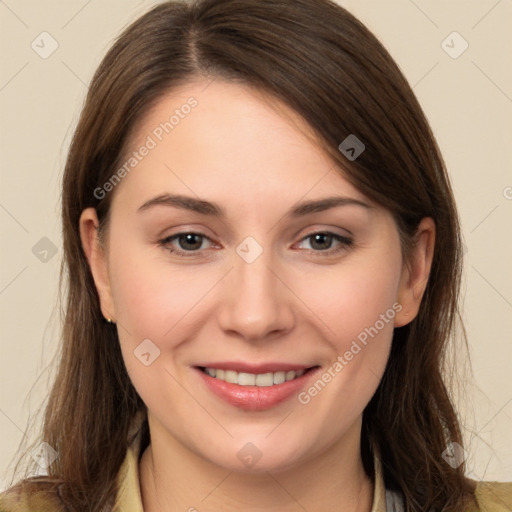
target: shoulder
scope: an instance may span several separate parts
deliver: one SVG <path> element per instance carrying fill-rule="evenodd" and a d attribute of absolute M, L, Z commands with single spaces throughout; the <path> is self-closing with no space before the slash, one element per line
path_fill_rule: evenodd
<path fill-rule="evenodd" d="M 475 494 L 478 503 L 480 512 L 510 512 L 512 509 L 512 482 L 507 483 L 495 482 L 477 482 Z"/>
<path fill-rule="evenodd" d="M 0 512 L 64 512 L 67 510 L 60 496 L 59 488 L 58 484 L 39 478 L 25 480 L 17 484 L 4 492 L 0 493 Z"/>

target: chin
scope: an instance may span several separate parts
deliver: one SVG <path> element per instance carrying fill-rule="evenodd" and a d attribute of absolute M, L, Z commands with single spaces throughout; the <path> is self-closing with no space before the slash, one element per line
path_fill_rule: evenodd
<path fill-rule="evenodd" d="M 238 437 L 234 440 L 232 439 L 222 447 L 218 446 L 216 451 L 208 453 L 203 452 L 203 456 L 208 459 L 214 464 L 228 470 L 240 473 L 253 474 L 271 473 L 285 471 L 299 464 L 301 459 L 306 457 L 303 439 L 291 439 L 288 435 L 287 444 L 282 443 L 279 435 L 274 439 L 268 435 L 268 430 L 258 435 Z"/>

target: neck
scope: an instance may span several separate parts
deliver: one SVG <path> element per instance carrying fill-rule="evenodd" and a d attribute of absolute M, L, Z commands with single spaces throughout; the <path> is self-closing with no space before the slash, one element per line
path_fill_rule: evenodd
<path fill-rule="evenodd" d="M 171 512 L 180 511 L 201 512 L 214 511 L 233 512 L 242 509 L 247 512 L 268 511 L 290 512 L 300 510 L 333 510 L 347 512 L 370 512 L 373 499 L 373 484 L 364 471 L 359 448 L 360 422 L 327 450 L 294 467 L 281 471 L 265 471 L 258 473 L 236 472 L 220 467 L 192 452 L 171 435 L 159 424 L 150 420 L 151 443 L 144 452 L 139 465 L 141 494 L 145 512 Z"/>

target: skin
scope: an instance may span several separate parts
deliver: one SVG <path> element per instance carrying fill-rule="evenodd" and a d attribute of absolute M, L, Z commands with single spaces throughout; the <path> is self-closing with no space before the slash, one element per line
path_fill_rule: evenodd
<path fill-rule="evenodd" d="M 359 448 L 362 412 L 377 388 L 387 363 L 394 326 L 403 326 L 416 316 L 430 271 L 435 235 L 434 222 L 426 217 L 419 226 L 416 245 L 408 265 L 403 261 L 397 228 L 391 214 L 356 190 L 320 149 L 307 125 L 294 113 L 250 87 L 217 79 L 205 89 L 207 83 L 199 80 L 168 93 L 142 120 L 132 141 L 133 150 L 192 95 L 199 103 L 123 180 L 113 193 L 110 223 L 104 247 L 98 242 L 96 212 L 91 207 L 82 213 L 80 225 L 83 246 L 93 274 L 104 315 L 116 321 L 124 360 L 133 384 L 147 406 L 152 441 L 139 464 L 144 511 L 183 511 L 194 507 L 201 511 L 264 510 L 371 510 L 374 487 L 363 470 Z M 372 326 L 396 302 L 402 308 L 310 403 L 303 405 L 294 397 L 266 411 L 242 411 L 211 394 L 192 366 L 205 361 L 287 362 L 328 369 L 366 327 Z M 223 219 L 163 205 L 137 211 L 147 200 L 164 193 L 185 195 L 217 203 L 226 211 Z M 299 202 L 324 198 L 335 194 L 363 202 L 369 206 L 347 205 L 294 218 L 286 214 Z M 205 234 L 191 258 L 169 253 L 169 247 L 184 251 L 191 247 L 176 239 L 162 247 L 158 240 L 188 231 Z M 143 365 L 132 353 L 148 337 L 162 351 L 150 366 Z M 254 238 L 264 251 L 253 263 L 246 263 L 235 250 L 248 235 Z M 263 454 L 257 464 L 247 469 L 235 455 L 249 441 Z M 313 232 L 335 233 L 353 239 L 351 247 L 329 239 L 316 246 Z"/>

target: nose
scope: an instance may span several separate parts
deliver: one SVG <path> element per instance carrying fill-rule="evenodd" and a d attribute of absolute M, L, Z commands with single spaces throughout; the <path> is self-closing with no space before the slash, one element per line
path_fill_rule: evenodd
<path fill-rule="evenodd" d="M 234 259 L 234 267 L 224 280 L 223 286 L 222 303 L 218 317 L 220 326 L 225 333 L 238 336 L 248 341 L 255 342 L 282 335 L 292 330 L 295 320 L 292 291 L 287 287 L 285 276 L 272 261 L 266 250 L 257 259 L 250 264 L 235 254 Z"/>

